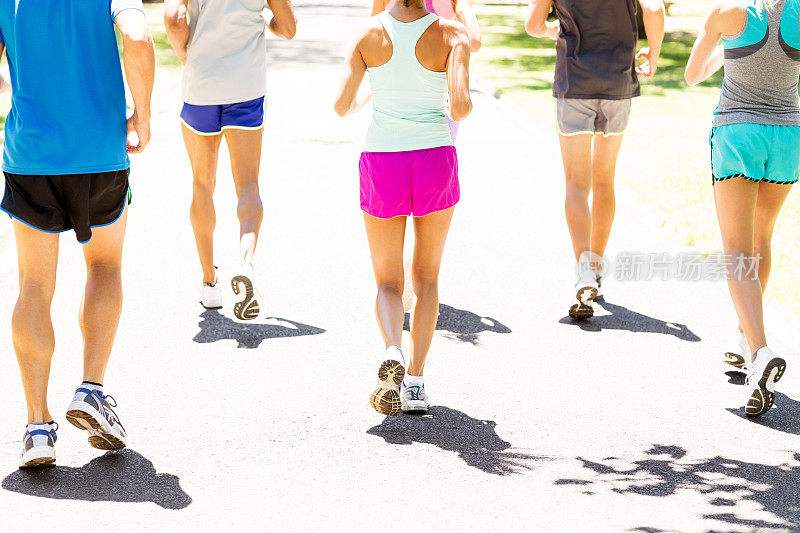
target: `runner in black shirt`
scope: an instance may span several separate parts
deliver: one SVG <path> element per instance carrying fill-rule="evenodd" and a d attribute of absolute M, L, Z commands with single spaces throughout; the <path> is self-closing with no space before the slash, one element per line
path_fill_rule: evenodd
<path fill-rule="evenodd" d="M 663 38 L 664 10 L 663 0 L 639 0 L 642 9 L 649 48 L 644 48 L 637 55 L 638 38 L 635 0 L 531 0 L 525 31 L 536 37 L 550 37 L 556 41 L 557 55 L 553 92 L 557 102 L 557 119 L 566 179 L 566 216 L 575 255 L 578 262 L 577 302 L 568 311 L 574 319 L 585 319 L 593 316 L 592 301 L 600 295 L 603 271 L 603 256 L 610 233 L 615 210 L 614 185 L 615 168 L 624 132 L 628 122 L 632 98 L 640 95 L 637 73 L 647 77 L 654 76 Z M 554 5 L 559 20 L 548 22 L 547 16 Z M 638 67 L 634 66 L 637 59 L 645 61 Z M 591 209 L 588 201 L 590 192 L 593 196 Z"/>

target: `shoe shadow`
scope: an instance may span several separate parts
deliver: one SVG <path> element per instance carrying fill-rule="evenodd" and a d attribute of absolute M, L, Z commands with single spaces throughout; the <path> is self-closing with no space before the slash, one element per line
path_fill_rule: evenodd
<path fill-rule="evenodd" d="M 439 331 L 447 331 L 444 336 L 454 341 L 467 342 L 476 345 L 480 344 L 479 334 L 486 332 L 490 332 L 506 334 L 512 330 L 491 317 L 483 317 L 466 310 L 457 309 L 445 304 L 440 304 L 437 324 L 435 329 Z M 404 331 L 410 331 L 410 314 L 406 313 L 404 319 Z"/>
<path fill-rule="evenodd" d="M 185 508 L 191 504 L 192 498 L 182 490 L 178 477 L 171 474 L 157 473 L 151 461 L 131 449 L 125 449 L 120 451 L 106 453 L 79 468 L 60 466 L 35 470 L 18 470 L 6 476 L 1 485 L 3 489 L 13 492 L 37 497 L 66 500 L 122 502 L 152 502 L 163 508 L 176 510 Z"/>
<path fill-rule="evenodd" d="M 399 415 L 385 418 L 382 423 L 369 429 L 368 434 L 381 437 L 389 444 L 408 445 L 415 443 L 432 444 L 443 450 L 454 452 L 468 465 L 490 474 L 501 475 L 513 474 L 532 469 L 531 462 L 550 459 L 513 450 L 512 445 L 498 436 L 495 431 L 496 425 L 495 421 L 475 419 L 457 410 L 442 406 L 432 406 L 426 415 Z"/>
<path fill-rule="evenodd" d="M 264 340 L 277 338 L 324 334 L 326 330 L 312 326 L 280 318 L 269 317 L 258 322 L 246 323 L 237 322 L 221 314 L 216 310 L 206 310 L 200 316 L 201 320 L 198 325 L 201 331 L 192 339 L 198 343 L 210 343 L 222 340 L 236 340 L 239 348 L 257 349 Z"/>
<path fill-rule="evenodd" d="M 656 333 L 670 335 L 689 342 L 698 342 L 703 340 L 691 331 L 686 325 L 656 319 L 648 316 L 608 302 L 602 299 L 595 300 L 595 308 L 602 309 L 611 314 L 597 315 L 585 321 L 575 320 L 568 316 L 560 319 L 558 323 L 577 326 L 583 331 L 598 332 L 605 329 L 612 330 L 624 330 L 636 333 Z"/>
<path fill-rule="evenodd" d="M 800 402 L 791 398 L 780 392 L 775 391 L 775 405 L 766 413 L 758 417 L 750 417 L 745 414 L 744 407 L 732 408 L 725 409 L 731 413 L 754 424 L 785 433 L 795 435 L 800 435 L 800 426 L 797 422 L 800 418 Z M 742 376 L 742 383 L 745 381 Z"/>

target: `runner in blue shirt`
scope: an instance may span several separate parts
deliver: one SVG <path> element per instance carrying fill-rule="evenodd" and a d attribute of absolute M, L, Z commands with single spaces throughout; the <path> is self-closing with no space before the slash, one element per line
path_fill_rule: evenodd
<path fill-rule="evenodd" d="M 55 286 L 60 231 L 74 230 L 83 247 L 87 268 L 86 292 L 79 319 L 84 341 L 84 381 L 78 388 L 65 416 L 73 425 L 88 432 L 89 444 L 100 449 L 118 449 L 126 446 L 126 433 L 112 408 L 117 404 L 104 392 L 102 383 L 120 316 L 122 301 L 120 267 L 128 204 L 130 200 L 128 153 L 142 152 L 149 140 L 150 101 L 155 69 L 154 51 L 141 0 L 17 0 L 0 3 L 0 54 L 7 52 L 13 103 L 5 124 L 4 158 L 5 191 L 0 208 L 12 217 L 19 262 L 20 293 L 12 319 L 12 333 L 27 402 L 28 422 L 24 436 L 20 467 L 36 467 L 55 463 L 56 424 L 47 407 L 47 390 L 54 339 L 50 308 Z M 135 108 L 131 117 L 126 119 L 126 99 L 114 27 L 115 23 L 122 36 L 125 72 Z"/>

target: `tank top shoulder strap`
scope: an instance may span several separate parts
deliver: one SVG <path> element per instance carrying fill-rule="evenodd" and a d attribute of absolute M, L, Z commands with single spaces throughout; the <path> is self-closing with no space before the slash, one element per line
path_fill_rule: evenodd
<path fill-rule="evenodd" d="M 786 0 L 783 10 L 780 16 L 780 26 L 779 41 L 782 48 L 789 57 L 795 60 L 800 60 L 800 0 Z"/>
<path fill-rule="evenodd" d="M 394 50 L 393 57 L 415 57 L 414 51 L 418 40 L 427 29 L 431 25 L 439 19 L 438 16 L 430 13 L 414 21 L 406 23 L 399 21 L 390 15 L 387 11 L 383 11 L 378 15 L 378 19 L 386 30 L 392 42 Z"/>

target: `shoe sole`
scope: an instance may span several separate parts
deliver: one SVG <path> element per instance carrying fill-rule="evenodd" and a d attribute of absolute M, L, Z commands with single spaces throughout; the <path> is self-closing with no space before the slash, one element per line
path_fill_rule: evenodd
<path fill-rule="evenodd" d="M 234 294 L 238 296 L 241 293 L 240 284 L 244 286 L 245 296 L 243 300 L 234 304 L 234 315 L 241 320 L 252 320 L 258 317 L 260 311 L 260 307 L 258 301 L 255 296 L 252 280 L 248 277 L 244 275 L 237 275 L 231 281 L 231 287 Z"/>
<path fill-rule="evenodd" d="M 118 450 L 126 447 L 126 443 L 103 427 L 103 424 L 99 422 L 93 414 L 81 409 L 71 409 L 67 411 L 66 418 L 71 424 L 79 429 L 84 430 L 89 432 L 88 442 L 93 448 L 104 450 Z"/>
<path fill-rule="evenodd" d="M 752 392 L 745 408 L 745 412 L 747 416 L 754 417 L 759 416 L 767 412 L 774 404 L 775 395 L 774 392 L 775 384 L 780 380 L 784 373 L 786 368 L 786 363 L 784 359 L 776 357 L 770 360 L 756 386 Z"/>
<path fill-rule="evenodd" d="M 370 395 L 370 405 L 378 412 L 384 415 L 393 416 L 401 412 L 402 405 L 399 391 L 399 387 L 405 375 L 405 370 L 402 364 L 395 360 L 386 360 L 380 366 L 378 371 L 379 387 Z"/>
<path fill-rule="evenodd" d="M 55 454 L 52 448 L 46 447 L 47 449 L 36 450 L 36 448 L 29 449 L 23 456 L 19 468 L 24 469 L 29 469 L 40 468 L 54 465 L 56 460 Z M 33 455 L 26 460 L 25 455 Z"/>
<path fill-rule="evenodd" d="M 725 363 L 734 367 L 740 370 L 744 371 L 745 360 L 743 356 L 739 354 L 731 352 L 725 352 Z"/>
<path fill-rule="evenodd" d="M 207 306 L 202 303 L 202 300 L 201 302 L 201 306 L 208 310 L 218 310 L 223 308 L 223 306 L 222 305 L 216 306 Z"/>
<path fill-rule="evenodd" d="M 401 407 L 402 413 L 425 413 L 429 410 L 429 406 L 422 402 L 411 402 Z"/>
<path fill-rule="evenodd" d="M 598 288 L 587 286 L 579 289 L 576 294 L 576 298 L 579 302 L 571 306 L 568 313 L 570 317 L 576 320 L 585 320 L 594 317 L 594 310 L 591 304 L 598 296 Z"/>

